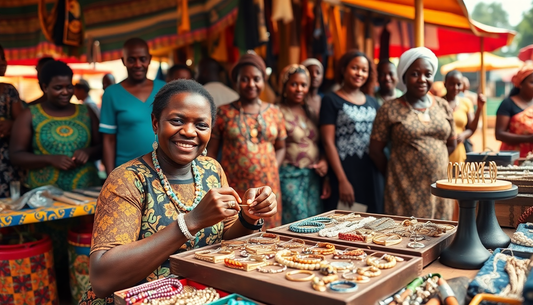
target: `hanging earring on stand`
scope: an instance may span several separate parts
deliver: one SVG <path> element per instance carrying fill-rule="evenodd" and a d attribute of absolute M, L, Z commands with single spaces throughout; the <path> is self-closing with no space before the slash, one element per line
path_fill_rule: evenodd
<path fill-rule="evenodd" d="M 155 134 L 155 139 L 152 145 L 154 151 L 157 150 L 158 147 L 157 134 Z"/>

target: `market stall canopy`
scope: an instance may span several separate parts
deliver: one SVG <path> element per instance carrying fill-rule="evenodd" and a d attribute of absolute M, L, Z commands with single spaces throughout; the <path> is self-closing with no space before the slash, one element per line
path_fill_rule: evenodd
<path fill-rule="evenodd" d="M 457 70 L 461 72 L 476 72 L 480 71 L 481 61 L 481 56 L 479 52 L 469 56 L 468 58 L 450 63 L 442 66 L 440 71 L 443 75 L 453 70 Z M 510 57 L 506 58 L 497 56 L 493 54 L 485 52 L 484 55 L 484 63 L 486 71 L 504 69 L 508 69 L 519 68 L 523 65 L 522 61 L 515 57 Z"/>
<path fill-rule="evenodd" d="M 480 39 L 476 39 L 476 36 L 484 37 L 484 51 L 492 51 L 510 44 L 514 38 L 515 32 L 485 25 L 470 19 L 465 6 L 462 0 L 424 0 L 425 45 L 439 56 L 460 53 L 478 52 L 480 48 Z M 391 33 L 390 57 L 398 57 L 407 49 L 414 47 L 414 29 L 413 24 L 403 21 L 411 21 L 415 18 L 414 0 L 342 0 L 341 3 L 353 7 L 398 19 L 388 24 L 387 27 Z M 375 35 L 381 33 L 381 28 L 376 28 Z M 378 46 L 376 51 L 380 51 Z"/>
<path fill-rule="evenodd" d="M 472 53 L 480 51 L 480 39 L 471 32 L 440 27 L 431 24 L 425 26 L 425 46 L 432 50 L 438 56 L 442 56 L 460 53 Z M 398 57 L 407 50 L 414 47 L 414 27 L 412 23 L 399 20 L 394 20 L 385 25 L 390 33 L 389 57 Z M 511 43 L 516 33 L 487 26 L 473 21 L 471 21 L 477 28 L 494 33 L 489 36 L 484 38 L 484 47 L 486 51 L 494 51 Z M 375 53 L 375 57 L 378 58 L 380 49 L 379 38 L 383 30 L 384 26 L 374 27 Z"/>
<path fill-rule="evenodd" d="M 84 22 L 83 27 L 85 38 L 84 47 L 79 49 L 57 46 L 46 39 L 41 28 L 43 11 L 51 12 L 55 4 L 62 0 L 0 0 L 0 42 L 4 47 L 9 61 L 39 58 L 45 55 L 67 58 L 74 54 L 81 61 L 106 61 L 121 58 L 121 46 L 125 40 L 132 37 L 144 38 L 155 53 L 167 54 L 173 48 L 204 40 L 209 36 L 214 36 L 227 25 L 235 22 L 239 0 L 200 0 L 184 1 L 152 0 L 148 2 L 143 0 L 124 0 L 118 1 L 100 0 L 68 1 L 77 3 L 79 11 Z M 178 27 L 183 31 L 178 36 Z M 182 3 L 188 4 L 184 9 Z M 189 18 L 182 20 L 183 15 Z M 182 13 L 186 8 L 187 14 Z"/>
<path fill-rule="evenodd" d="M 523 61 L 533 60 L 533 45 L 529 45 L 520 49 L 518 54 L 518 58 Z"/>

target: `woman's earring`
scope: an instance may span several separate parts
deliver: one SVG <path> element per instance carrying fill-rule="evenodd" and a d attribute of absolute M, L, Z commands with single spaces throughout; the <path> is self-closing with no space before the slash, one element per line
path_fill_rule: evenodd
<path fill-rule="evenodd" d="M 157 133 L 155 136 L 155 139 L 152 145 L 154 151 L 157 150 L 158 146 L 157 137 Z"/>
<path fill-rule="evenodd" d="M 207 149 L 204 149 L 202 153 L 203 156 L 207 156 Z"/>

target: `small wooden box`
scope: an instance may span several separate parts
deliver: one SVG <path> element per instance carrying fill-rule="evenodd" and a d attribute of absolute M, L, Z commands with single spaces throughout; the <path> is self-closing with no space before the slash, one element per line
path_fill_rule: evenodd
<path fill-rule="evenodd" d="M 170 256 L 171 271 L 172 273 L 215 288 L 240 294 L 268 304 L 289 304 L 293 305 L 306 304 L 350 305 L 361 304 L 375 304 L 382 298 L 395 292 L 406 285 L 422 271 L 422 258 L 400 254 L 396 255 L 406 261 L 397 263 L 394 268 L 383 270 L 381 275 L 364 284 L 358 284 L 358 289 L 350 293 L 338 293 L 330 291 L 320 292 L 313 289 L 310 282 L 293 282 L 285 279 L 286 272 L 294 270 L 290 268 L 284 272 L 272 274 L 254 271 L 248 272 L 227 267 L 223 264 L 216 264 L 194 259 L 194 250 Z M 385 252 L 370 250 L 364 250 L 369 255 L 373 254 L 378 257 L 382 256 Z M 364 261 L 353 261 L 357 267 L 367 266 Z M 316 241 L 304 240 L 307 246 L 316 246 Z M 238 239 L 245 240 L 260 235 L 256 233 Z M 351 247 L 335 244 L 336 249 L 343 250 Z M 292 237 L 280 236 L 280 241 L 288 241 Z M 204 250 L 217 248 L 219 244 L 202 248 Z M 318 271 L 312 271 L 318 276 L 322 277 Z M 329 261 L 333 260 L 330 255 L 326 257 Z M 240 250 L 236 250 L 236 256 L 239 255 Z"/>
<path fill-rule="evenodd" d="M 292 237 L 303 238 L 340 244 L 354 247 L 370 249 L 414 256 L 422 257 L 424 267 L 428 265 L 439 257 L 441 252 L 452 242 L 456 231 L 457 222 L 453 221 L 446 221 L 417 218 L 419 223 L 430 221 L 437 224 L 445 224 L 454 225 L 455 228 L 438 237 L 430 237 L 430 239 L 421 241 L 427 246 L 420 249 L 407 248 L 407 244 L 410 242 L 408 237 L 404 237 L 401 243 L 390 246 L 386 246 L 356 241 L 350 241 L 342 240 L 336 237 L 334 238 L 322 237 L 315 233 L 296 233 L 289 230 L 290 224 L 285 225 L 267 230 L 267 232 L 284 235 Z M 372 216 L 376 218 L 389 217 L 398 222 L 409 219 L 409 217 L 364 213 L 356 213 L 364 217 Z M 345 215 L 354 213 L 350 211 L 335 210 L 314 216 L 317 217 L 327 217 L 336 214 L 340 214 Z"/>

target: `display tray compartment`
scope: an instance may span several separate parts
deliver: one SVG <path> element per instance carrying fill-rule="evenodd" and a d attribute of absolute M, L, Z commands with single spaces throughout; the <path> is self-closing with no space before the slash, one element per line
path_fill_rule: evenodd
<path fill-rule="evenodd" d="M 372 278 L 370 282 L 358 285 L 358 289 L 350 293 L 337 293 L 329 291 L 323 292 L 315 291 L 311 286 L 311 282 L 293 282 L 285 279 L 285 273 L 296 269 L 289 268 L 284 272 L 272 274 L 255 271 L 248 272 L 227 267 L 223 263 L 215 264 L 193 258 L 196 251 L 215 249 L 220 246 L 218 244 L 169 256 L 171 273 L 214 288 L 240 294 L 266 304 L 327 304 L 336 305 L 377 304 L 378 300 L 398 290 L 408 284 L 409 280 L 419 275 L 422 271 L 422 258 L 401 254 L 393 254 L 404 259 L 404 262 L 398 262 L 394 268 L 383 270 L 380 276 Z M 373 254 L 378 257 L 391 252 L 386 252 L 364 249 L 368 255 Z M 351 246 L 346 246 L 333 243 L 338 250 L 358 248 Z M 261 232 L 239 238 L 236 240 L 246 240 L 250 238 L 259 236 Z M 365 261 L 353 261 L 357 268 L 366 266 Z M 304 239 L 306 246 L 316 246 L 316 241 Z M 280 241 L 286 241 L 292 239 L 292 237 L 280 235 Z M 326 256 L 328 261 L 349 261 L 347 260 L 333 260 L 331 255 Z M 235 254 L 238 258 L 241 250 L 235 250 Z M 318 276 L 322 277 L 318 271 L 312 271 Z M 275 262 L 274 257 L 268 261 Z"/>
<path fill-rule="evenodd" d="M 421 241 L 427 246 L 419 249 L 408 248 L 407 245 L 410 242 L 408 237 L 404 237 L 401 243 L 390 246 L 386 246 L 363 242 L 342 240 L 337 237 L 331 238 L 318 236 L 318 233 L 296 233 L 289 230 L 289 224 L 267 230 L 267 232 L 293 237 L 304 238 L 312 240 L 328 242 L 366 249 L 372 249 L 394 253 L 422 257 L 422 262 L 424 267 L 428 265 L 439 257 L 441 252 L 452 242 L 457 228 L 457 221 L 448 221 L 417 218 L 418 222 L 425 222 L 430 221 L 437 224 L 455 225 L 455 228 L 438 237 L 431 237 L 427 240 Z M 372 216 L 376 218 L 389 217 L 399 222 L 411 218 L 407 217 L 380 214 L 364 213 L 355 213 L 365 217 Z M 336 214 L 346 215 L 354 213 L 353 211 L 337 210 L 332 210 L 313 217 L 327 217 Z"/>

